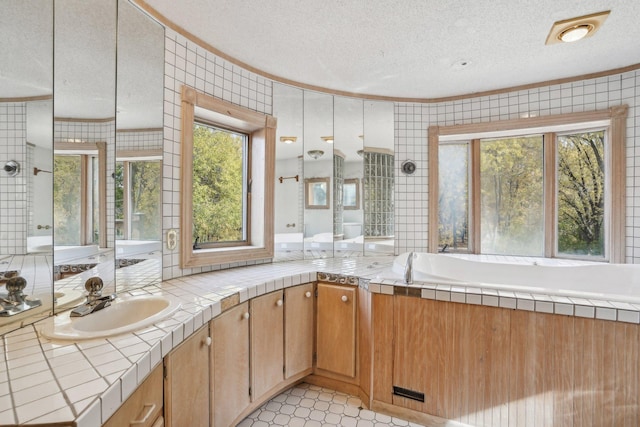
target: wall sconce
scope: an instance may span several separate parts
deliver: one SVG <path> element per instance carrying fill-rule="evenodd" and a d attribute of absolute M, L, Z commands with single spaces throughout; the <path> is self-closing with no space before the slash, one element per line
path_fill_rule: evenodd
<path fill-rule="evenodd" d="M 329 144 L 333 144 L 334 140 L 334 137 L 332 136 L 325 136 L 321 137 L 322 140 Z"/>
<path fill-rule="evenodd" d="M 317 159 L 321 157 L 324 153 L 324 151 L 320 150 L 311 150 L 307 152 L 308 155 L 314 159 Z"/>
<path fill-rule="evenodd" d="M 280 141 L 286 144 L 291 144 L 296 142 L 297 138 L 296 136 L 281 136 L 280 139 Z"/>
<path fill-rule="evenodd" d="M 9 160 L 4 166 L 4 170 L 7 174 L 8 176 L 13 177 L 17 175 L 20 171 L 20 167 L 19 163 L 14 160 Z"/>

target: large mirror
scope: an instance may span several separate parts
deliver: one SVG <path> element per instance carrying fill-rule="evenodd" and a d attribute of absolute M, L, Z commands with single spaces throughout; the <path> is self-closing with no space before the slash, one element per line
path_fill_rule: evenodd
<path fill-rule="evenodd" d="M 115 126 L 116 41 L 117 1 L 91 0 L 57 0 L 55 4 L 54 83 L 54 123 L 53 198 L 54 290 L 57 297 L 66 298 L 79 292 L 82 299 L 86 278 L 97 275 L 101 277 L 105 286 L 102 293 L 115 293 L 114 244 L 114 179 L 116 131 Z"/>
<path fill-rule="evenodd" d="M 119 0 L 118 12 L 117 65 L 117 93 L 115 191 L 115 251 L 116 281 L 118 292 L 136 287 L 161 282 L 162 236 L 162 222 L 161 199 L 163 135 L 164 28 L 126 0 Z"/>
<path fill-rule="evenodd" d="M 303 90 L 274 82 L 273 89 L 273 115 L 277 118 L 278 122 L 276 133 L 276 150 L 274 208 L 274 261 L 282 261 L 303 259 L 304 255 L 304 188 L 303 161 L 304 151 L 303 128 Z"/>
<path fill-rule="evenodd" d="M 48 0 L 26 0 L 0 2 L 0 299 L 0 334 L 50 314 L 53 308 L 51 257 L 51 178 L 52 164 L 53 26 L 53 3 Z M 14 280 L 7 286 L 13 275 L 25 278 L 27 284 Z M 25 303 L 15 303 L 19 296 Z"/>
<path fill-rule="evenodd" d="M 275 83 L 273 89 L 273 113 L 278 119 L 276 160 L 275 217 L 275 261 L 309 258 L 394 255 L 394 106 L 392 102 L 375 101 L 324 94 Z"/>
<path fill-rule="evenodd" d="M 304 151 L 304 180 L 320 178 L 325 178 L 329 180 L 329 188 L 333 188 L 334 176 L 334 160 L 333 145 L 334 139 L 333 112 L 333 96 L 326 94 L 309 91 L 304 91 L 303 102 L 303 119 L 304 127 L 303 131 Z M 333 213 L 334 199 L 330 194 L 328 200 L 330 209 L 305 208 L 303 229 L 305 258 L 325 258 L 333 256 L 334 225 L 334 217 Z M 305 193 L 305 200 L 310 199 Z"/>
<path fill-rule="evenodd" d="M 365 244 L 365 255 L 394 255 L 394 122 L 394 107 L 392 102 L 365 101 L 364 108 L 363 195 L 364 213 L 363 232 Z"/>
<path fill-rule="evenodd" d="M 363 177 L 364 104 L 362 99 L 341 97 L 335 96 L 334 101 L 334 115 L 335 119 L 334 146 L 335 159 L 334 170 L 334 188 L 336 194 L 334 200 L 334 257 L 345 257 L 362 256 L 364 247 L 363 226 L 363 211 L 359 204 L 359 183 Z"/>

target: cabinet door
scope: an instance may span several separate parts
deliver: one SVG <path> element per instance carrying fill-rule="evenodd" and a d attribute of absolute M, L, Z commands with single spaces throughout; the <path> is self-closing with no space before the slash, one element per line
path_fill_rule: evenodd
<path fill-rule="evenodd" d="M 167 355 L 164 360 L 166 369 L 165 386 L 165 426 L 170 427 L 175 427 L 187 425 L 192 426 L 203 426 L 208 425 L 210 419 L 209 410 L 209 392 L 210 388 L 209 379 L 209 327 L 204 326 Z"/>
<path fill-rule="evenodd" d="M 213 427 L 228 427 L 250 403 L 249 388 L 249 307 L 247 301 L 227 311 L 211 321 L 212 351 L 212 389 Z"/>
<path fill-rule="evenodd" d="M 292 287 L 285 290 L 285 369 L 285 379 L 288 379 L 295 375 L 311 370 L 313 361 L 314 315 L 314 290 L 313 283 Z"/>
<path fill-rule="evenodd" d="M 163 371 L 162 366 L 160 363 L 136 390 L 112 416 L 102 427 L 121 427 L 126 426 L 151 427 L 162 413 L 163 397 Z"/>
<path fill-rule="evenodd" d="M 283 326 L 284 310 L 283 291 L 277 291 L 252 299 L 250 303 L 251 365 L 252 389 L 251 387 L 252 401 L 260 400 L 260 398 L 283 381 L 284 351 L 284 330 Z"/>
<path fill-rule="evenodd" d="M 322 283 L 318 283 L 317 313 L 317 357 L 316 368 L 353 378 L 356 374 L 356 288 Z"/>

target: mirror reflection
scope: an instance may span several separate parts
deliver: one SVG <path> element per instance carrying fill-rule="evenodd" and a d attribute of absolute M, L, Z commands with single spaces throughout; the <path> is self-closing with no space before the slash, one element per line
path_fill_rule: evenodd
<path fill-rule="evenodd" d="M 146 285 L 161 281 L 162 229 L 161 197 L 163 128 L 164 29 L 126 0 L 119 0 L 118 6 L 117 73 L 117 100 L 116 135 L 117 143 L 115 173 L 115 237 L 116 279 L 118 291 Z"/>
<path fill-rule="evenodd" d="M 327 178 L 310 178 L 305 180 L 305 209 L 329 209 L 330 189 L 329 184 L 331 179 Z"/>
<path fill-rule="evenodd" d="M 304 211 L 303 150 L 304 146 L 303 133 L 303 90 L 282 84 L 274 83 L 273 88 L 273 115 L 277 117 L 278 123 L 276 134 L 276 154 L 275 175 L 276 179 L 274 197 L 274 261 L 281 261 L 303 259 L 304 255 L 303 245 Z"/>
<path fill-rule="evenodd" d="M 363 156 L 364 160 L 363 185 L 364 215 L 363 232 L 365 243 L 365 255 L 377 255 L 386 254 L 390 255 L 394 253 L 394 111 L 392 103 L 386 102 L 366 101 L 364 108 L 364 139 Z"/>
<path fill-rule="evenodd" d="M 304 179 L 325 178 L 330 177 L 327 188 L 332 188 L 334 179 L 333 126 L 333 96 L 326 94 L 308 91 L 304 91 L 303 100 L 304 127 L 303 131 L 304 151 Z M 328 194 L 328 209 L 319 209 L 304 206 L 304 244 L 305 258 L 324 258 L 333 256 L 334 219 L 333 210 L 335 200 Z"/>
<path fill-rule="evenodd" d="M 337 257 L 394 254 L 394 108 L 393 103 L 320 94 L 274 83 L 273 96 L 273 111 L 278 120 L 278 133 L 276 155 L 275 261 L 332 256 Z M 324 194 L 323 180 L 328 180 L 329 195 L 327 201 L 314 199 L 314 186 Z"/>
<path fill-rule="evenodd" d="M 0 247 L 0 334 L 51 313 L 53 301 L 51 289 L 51 194 L 45 190 L 51 186 L 53 63 L 53 4 L 47 0 L 32 0 L 16 2 L 1 2 L 0 7 Z"/>
<path fill-rule="evenodd" d="M 114 234 L 114 197 L 115 119 L 116 25 L 117 3 L 98 0 L 61 0 L 55 2 L 54 81 L 55 85 L 54 108 L 53 213 L 54 275 L 56 295 L 64 296 L 73 295 L 83 299 L 85 281 L 88 277 L 99 275 L 105 284 L 104 293 L 115 293 L 115 276 L 113 262 Z M 66 308 L 59 305 L 57 309 Z"/>

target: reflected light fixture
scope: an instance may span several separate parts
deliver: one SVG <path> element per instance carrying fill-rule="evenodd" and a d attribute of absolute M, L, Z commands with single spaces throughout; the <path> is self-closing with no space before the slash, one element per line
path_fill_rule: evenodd
<path fill-rule="evenodd" d="M 280 139 L 280 141 L 286 144 L 291 144 L 296 142 L 297 138 L 296 136 L 281 136 Z"/>
<path fill-rule="evenodd" d="M 362 149 L 358 150 L 356 151 L 358 152 L 356 152 L 358 156 L 363 157 L 364 153 L 364 150 Z"/>
<path fill-rule="evenodd" d="M 324 151 L 320 150 L 311 150 L 307 152 L 308 155 L 314 159 L 317 159 L 321 157 L 324 153 Z"/>
<path fill-rule="evenodd" d="M 334 137 L 332 136 L 322 136 L 321 139 L 327 143 L 329 144 L 333 144 L 334 140 Z"/>
<path fill-rule="evenodd" d="M 565 43 L 571 43 L 593 35 L 600 27 L 609 15 L 610 11 L 605 11 L 596 13 L 560 21 L 555 22 L 552 27 L 546 40 L 546 44 Z"/>

